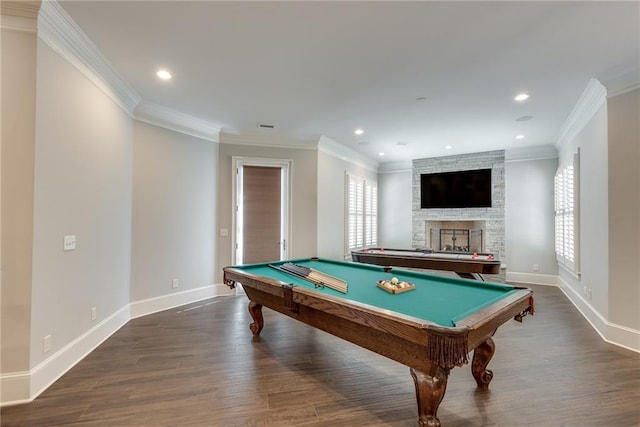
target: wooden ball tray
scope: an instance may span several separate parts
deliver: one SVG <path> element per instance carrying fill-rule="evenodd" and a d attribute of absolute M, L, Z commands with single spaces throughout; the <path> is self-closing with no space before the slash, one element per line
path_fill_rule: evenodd
<path fill-rule="evenodd" d="M 377 282 L 377 286 L 388 293 L 395 294 L 406 292 L 415 289 L 415 285 L 409 282 L 399 282 L 406 285 L 403 287 L 398 287 L 392 284 L 390 280 L 380 280 Z"/>

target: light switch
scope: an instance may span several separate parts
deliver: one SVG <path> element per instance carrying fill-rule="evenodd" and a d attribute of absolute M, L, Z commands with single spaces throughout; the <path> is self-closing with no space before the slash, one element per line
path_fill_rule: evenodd
<path fill-rule="evenodd" d="M 225 237 L 229 235 L 228 229 L 224 228 L 221 228 L 220 231 L 220 236 L 221 236 Z"/>
<path fill-rule="evenodd" d="M 74 235 L 65 235 L 64 237 L 63 250 L 65 251 L 74 250 L 76 247 L 76 236 Z"/>

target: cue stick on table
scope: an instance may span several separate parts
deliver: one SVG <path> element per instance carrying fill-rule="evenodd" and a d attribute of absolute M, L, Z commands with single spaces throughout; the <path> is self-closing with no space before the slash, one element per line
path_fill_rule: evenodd
<path fill-rule="evenodd" d="M 318 286 L 325 286 L 343 293 L 348 293 L 348 283 L 343 280 L 305 266 L 301 266 L 288 262 L 280 266 L 269 264 L 269 267 L 296 276 L 313 283 Z"/>

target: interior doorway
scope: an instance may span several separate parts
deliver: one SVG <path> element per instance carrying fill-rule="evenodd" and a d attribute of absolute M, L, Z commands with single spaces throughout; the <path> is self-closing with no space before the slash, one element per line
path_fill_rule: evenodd
<path fill-rule="evenodd" d="M 253 158 L 234 158 L 234 169 L 235 173 L 234 186 L 234 246 L 234 264 L 245 264 L 280 260 L 288 258 L 289 178 L 290 160 L 265 159 Z"/>

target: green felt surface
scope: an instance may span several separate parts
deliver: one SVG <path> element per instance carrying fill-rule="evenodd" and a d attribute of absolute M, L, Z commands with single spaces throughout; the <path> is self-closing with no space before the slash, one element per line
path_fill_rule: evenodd
<path fill-rule="evenodd" d="M 512 286 L 471 280 L 445 277 L 394 268 L 391 273 L 386 273 L 383 267 L 365 264 L 327 260 L 296 259 L 287 261 L 312 268 L 348 282 L 348 294 L 342 293 L 329 288 L 316 288 L 317 291 L 433 322 L 443 326 L 455 326 L 456 322 L 488 306 L 515 291 Z M 314 284 L 302 279 L 269 267 L 269 264 L 253 264 L 234 267 L 255 275 L 264 276 L 297 286 L 315 289 Z M 415 284 L 416 289 L 398 294 L 391 294 L 377 287 L 377 281 L 390 279 L 394 277 Z M 271 264 L 281 265 L 284 261 Z"/>

